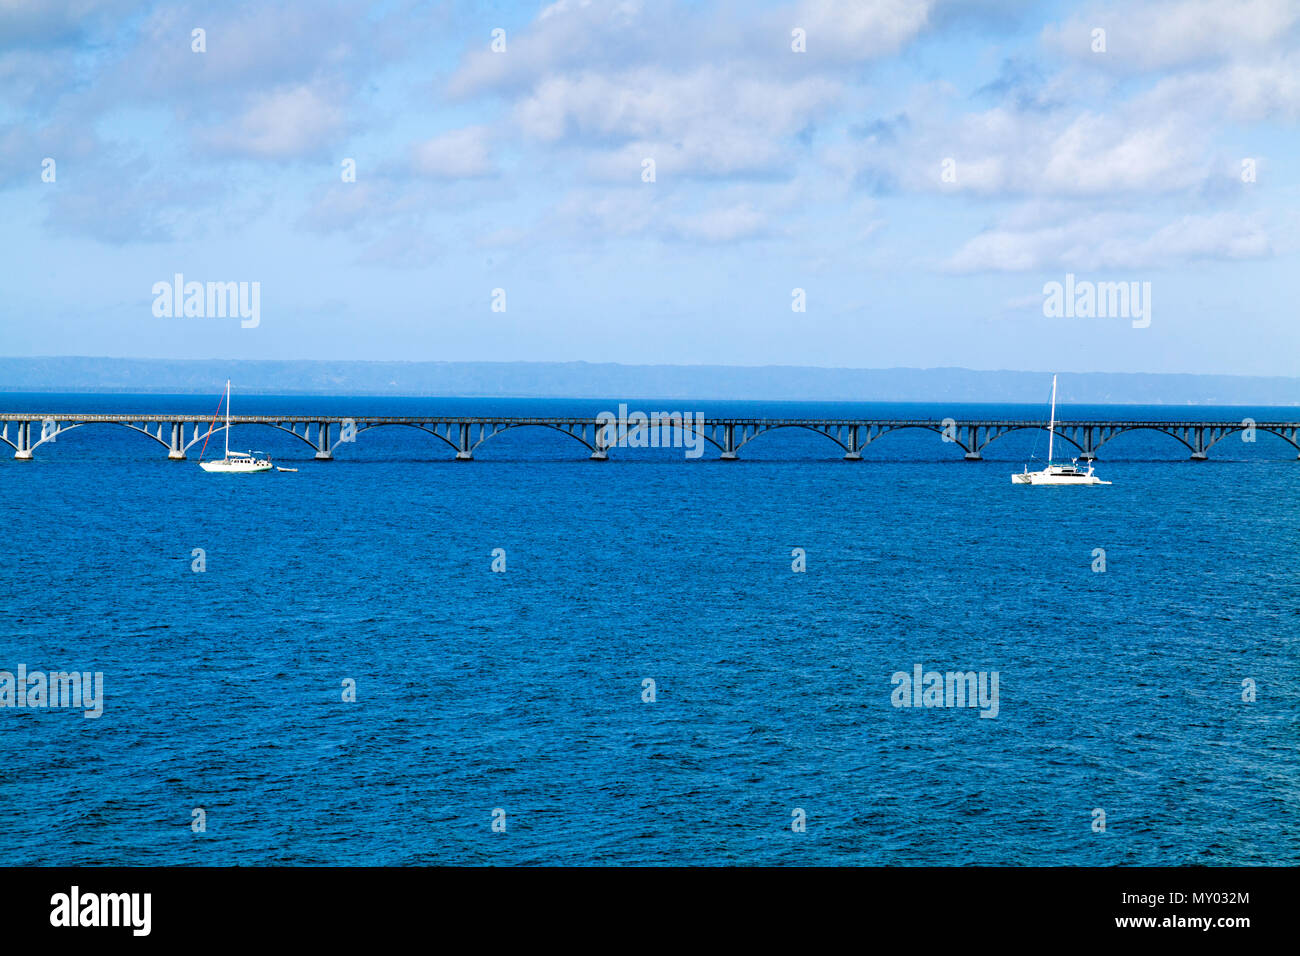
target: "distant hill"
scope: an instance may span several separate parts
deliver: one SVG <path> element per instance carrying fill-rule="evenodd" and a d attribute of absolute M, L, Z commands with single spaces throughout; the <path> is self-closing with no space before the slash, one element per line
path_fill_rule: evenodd
<path fill-rule="evenodd" d="M 586 363 L 164 360 L 78 357 L 0 358 L 0 392 L 47 392 L 217 393 L 229 377 L 244 394 L 290 394 L 494 397 L 637 398 L 714 400 L 1043 402 L 1051 372 L 984 371 L 955 368 L 919 369 L 854 369 L 787 366 L 659 366 Z M 1061 372 L 1061 400 L 1066 403 L 1115 404 L 1300 405 L 1300 378 L 1181 374 Z"/>

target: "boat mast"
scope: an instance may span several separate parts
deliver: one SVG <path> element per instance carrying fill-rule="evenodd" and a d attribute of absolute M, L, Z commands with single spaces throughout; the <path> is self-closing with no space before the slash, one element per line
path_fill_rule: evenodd
<path fill-rule="evenodd" d="M 226 460 L 230 460 L 230 380 L 226 377 Z M 1053 408 L 1057 408 L 1054 404 L 1056 401 L 1056 378 L 1052 379 L 1052 394 Z"/>
<path fill-rule="evenodd" d="M 1048 424 L 1048 464 L 1052 464 L 1052 437 L 1056 430 L 1056 376 L 1052 375 L 1052 420 Z M 226 414 L 230 414 L 230 398 L 226 397 Z"/>

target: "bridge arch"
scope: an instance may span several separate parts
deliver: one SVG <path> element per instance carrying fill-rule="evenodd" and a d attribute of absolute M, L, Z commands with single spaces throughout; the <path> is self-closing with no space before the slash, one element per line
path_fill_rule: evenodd
<path fill-rule="evenodd" d="M 1254 425 L 1255 432 L 1262 432 L 1273 435 L 1300 452 L 1300 441 L 1294 440 L 1283 430 L 1259 425 Z M 1207 451 L 1223 440 L 1231 435 L 1247 431 L 1245 426 L 1237 426 L 1223 429 L 1221 433 L 1205 444 L 1205 450 Z"/>
<path fill-rule="evenodd" d="M 1245 428 L 1240 426 L 1235 428 L 1226 429 L 1211 440 L 1205 443 L 1204 450 L 1208 452 L 1208 450 L 1232 434 L 1244 432 Z M 1283 436 L 1279 436 L 1290 444 L 1293 444 Z M 1268 429 L 1261 429 L 1257 428 L 1256 431 L 1269 431 Z M 1277 433 L 1270 431 L 1272 435 Z"/>
<path fill-rule="evenodd" d="M 472 453 L 488 440 L 507 431 L 523 428 L 532 427 L 544 428 L 561 433 L 577 441 L 594 454 L 598 449 L 575 432 L 570 431 L 561 426 L 539 422 L 527 422 L 525 423 L 502 424 L 498 427 L 494 425 L 491 430 L 484 429 L 477 440 L 470 444 L 467 450 Z"/>
<path fill-rule="evenodd" d="M 438 438 L 454 450 L 459 450 L 458 446 L 447 437 L 438 432 L 423 425 L 409 422 L 376 422 L 372 423 L 358 422 L 356 428 L 356 434 L 376 428 L 390 426 L 411 427 Z M 338 440 L 331 441 L 331 451 L 340 445 L 351 443 Z M 308 439 L 304 439 L 311 447 L 316 447 Z"/>
<path fill-rule="evenodd" d="M 146 436 L 166 448 L 170 448 L 169 442 L 144 428 L 138 427 L 134 424 L 122 421 L 104 422 L 87 421 L 60 425 L 48 435 L 43 435 L 38 441 L 32 442 L 28 449 L 30 453 L 42 445 L 56 440 L 58 436 L 74 429 L 91 425 L 117 425 Z M 4 438 L 4 442 L 17 450 L 17 445 Z"/>
<path fill-rule="evenodd" d="M 682 447 L 686 447 L 685 435 L 697 436 L 720 451 L 725 449 L 703 429 L 696 428 L 693 424 L 679 423 L 665 418 L 657 424 L 650 422 L 629 427 L 624 436 L 624 443 L 619 442 L 616 433 L 611 441 L 606 441 L 606 430 L 609 426 L 593 423 L 593 442 L 588 442 L 577 428 L 585 430 L 585 426 L 566 426 L 535 422 L 525 422 L 505 424 L 486 430 L 466 450 L 472 453 L 490 438 L 509 430 L 528 427 L 541 427 L 557 431 L 577 441 L 595 455 L 604 456 L 609 450 L 624 447 L 638 447 L 625 444 L 626 440 L 657 427 L 681 431 L 683 436 Z M 660 447 L 677 447 L 660 444 Z"/>
<path fill-rule="evenodd" d="M 1095 443 L 1093 447 L 1093 452 L 1120 435 L 1132 432 L 1143 431 L 1154 431 L 1168 436 L 1182 444 L 1191 452 L 1196 453 L 1195 447 L 1175 431 L 1153 425 L 1127 425 L 1111 429 L 1109 434 Z"/>
<path fill-rule="evenodd" d="M 186 452 L 206 439 L 215 438 L 229 426 L 222 424 L 208 430 L 198 431 L 189 442 L 182 442 L 181 451 Z M 315 449 L 315 444 L 307 437 L 279 424 L 262 422 L 239 422 L 240 427 L 268 427 L 276 429 L 291 435 Z"/>
<path fill-rule="evenodd" d="M 823 430 L 816 427 L 800 423 L 793 423 L 789 424 L 776 424 L 755 429 L 754 433 L 745 438 L 734 447 L 733 451 L 737 452 L 759 436 L 784 428 L 797 428 L 806 430 L 822 436 L 830 440 L 846 452 L 850 450 L 848 445 L 842 442 L 828 431 Z M 715 441 L 715 446 L 721 448 Z"/>
<path fill-rule="evenodd" d="M 998 439 L 1012 432 L 1025 430 L 1034 431 L 1048 431 L 1046 427 L 1040 424 L 1027 424 L 1025 425 L 1014 425 L 1002 427 L 986 439 L 984 443 L 980 445 L 978 451 L 986 448 Z M 1086 450 L 1077 441 L 1058 428 L 1054 432 L 1055 438 L 1069 443 L 1082 454 Z"/>
<path fill-rule="evenodd" d="M 707 423 L 703 429 L 697 428 L 692 424 L 674 422 L 670 420 L 661 420 L 659 427 L 678 430 L 683 433 L 683 447 L 686 447 L 685 436 L 689 434 L 698 437 L 703 441 L 711 445 L 720 452 L 724 451 L 724 446 L 718 442 L 707 432 Z M 649 430 L 654 425 L 637 426 L 636 432 L 644 429 Z"/>
<path fill-rule="evenodd" d="M 882 427 L 874 435 L 868 434 L 867 440 L 860 445 L 860 449 L 874 443 L 887 434 L 906 429 L 918 429 L 930 431 L 942 437 L 946 429 L 941 424 L 917 423 L 907 423 Z M 979 449 L 973 449 L 959 438 L 953 438 L 950 443 L 954 444 L 965 452 L 970 453 Z M 956 427 L 961 428 L 960 422 Z"/>

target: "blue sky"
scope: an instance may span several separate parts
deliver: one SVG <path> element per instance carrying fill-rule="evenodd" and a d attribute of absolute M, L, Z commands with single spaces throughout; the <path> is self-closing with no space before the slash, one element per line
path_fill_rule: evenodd
<path fill-rule="evenodd" d="M 1009 0 L 795 0 L 791 2 L 322 3 L 132 3 L 115 0 L 0 0 L 0 354 L 204 358 L 620 361 L 648 363 L 1300 374 L 1296 276 L 1300 191 L 1300 5 L 1291 0 L 1032 3 Z M 1151 326 L 1139 329 L 1125 318 L 1045 318 L 1043 286 L 1070 273 L 1086 281 L 1151 282 Z M 244 329 L 236 318 L 157 318 L 151 288 L 178 272 L 188 280 L 260 282 L 261 323 Z M 805 289 L 806 312 L 791 311 L 793 289 Z M 493 289 L 505 289 L 506 312 L 491 311 Z M 206 52 L 192 50 L 193 29 L 205 30 Z M 345 159 L 356 161 L 355 183 L 340 176 Z M 55 159 L 55 181 L 42 181 L 44 159 Z M 655 181 L 643 181 L 643 160 L 654 159 Z"/>

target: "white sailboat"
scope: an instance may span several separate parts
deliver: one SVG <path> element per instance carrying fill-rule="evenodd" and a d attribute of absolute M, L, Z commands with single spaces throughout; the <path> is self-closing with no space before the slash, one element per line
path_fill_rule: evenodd
<path fill-rule="evenodd" d="M 1052 465 L 1057 383 L 1057 376 L 1054 374 L 1051 404 L 1051 418 L 1049 424 L 1049 444 L 1047 466 L 1039 471 L 1029 472 L 1027 465 L 1022 473 L 1011 475 L 1012 484 L 1043 485 L 1110 485 L 1111 482 L 1101 480 L 1093 474 L 1093 465 L 1089 464 L 1086 472 L 1080 471 L 1077 465 L 1077 459 L 1073 459 L 1070 465 Z"/>
<path fill-rule="evenodd" d="M 200 460 L 200 466 L 204 471 L 220 473 L 255 473 L 269 471 L 273 466 L 270 458 L 263 453 L 251 451 L 244 455 L 231 455 L 229 447 L 230 421 L 230 381 L 228 380 L 225 398 L 226 410 L 225 445 L 225 455 L 222 460 L 204 461 Z"/>

